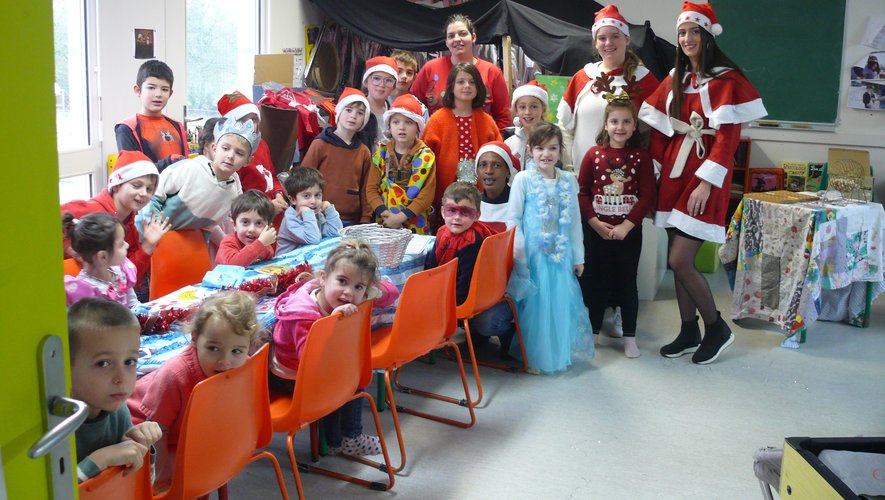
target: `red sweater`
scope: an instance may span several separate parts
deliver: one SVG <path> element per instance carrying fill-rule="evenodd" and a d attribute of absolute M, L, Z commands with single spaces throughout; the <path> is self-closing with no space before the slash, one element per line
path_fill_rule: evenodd
<path fill-rule="evenodd" d="M 277 192 L 286 196 L 276 175 L 275 169 L 271 159 L 269 148 L 266 142 L 262 139 L 253 155 L 252 161 L 246 166 L 240 169 L 237 173 L 240 179 L 243 192 L 254 189 L 264 192 L 270 199 L 274 199 Z"/>
<path fill-rule="evenodd" d="M 227 235 L 222 239 L 217 252 L 215 260 L 216 265 L 223 264 L 230 265 L 234 265 L 246 267 L 259 260 L 268 260 L 274 256 L 274 250 L 273 246 L 266 246 L 257 239 L 249 245 L 244 245 L 234 232 Z"/>
<path fill-rule="evenodd" d="M 509 91 L 502 71 L 496 65 L 478 58 L 475 66 L 479 72 L 483 82 L 488 91 L 484 110 L 492 116 L 499 130 L 512 125 L 510 110 L 511 104 Z M 409 91 L 427 106 L 430 113 L 434 113 L 441 108 L 442 94 L 445 90 L 447 79 L 453 65 L 450 57 L 444 56 L 429 61 L 420 69 Z"/>
<path fill-rule="evenodd" d="M 656 189 L 651 158 L 647 150 L 636 148 L 628 148 L 616 149 L 597 146 L 589 150 L 582 161 L 578 180 L 579 186 L 579 204 L 582 216 L 586 222 L 596 216 L 600 221 L 616 225 L 627 219 L 637 226 L 641 226 L 642 220 L 652 207 L 656 193 Z"/>
<path fill-rule="evenodd" d="M 131 212 L 122 222 L 125 233 L 124 239 L 129 245 L 127 257 L 137 268 L 136 287 L 140 287 L 145 274 L 150 268 L 151 256 L 144 251 L 140 244 L 140 237 L 134 222 L 135 214 Z M 89 200 L 75 200 L 62 205 L 61 212 L 70 212 L 75 218 L 79 218 L 87 214 L 97 212 L 106 212 L 116 217 L 117 211 L 114 201 L 108 190 L 104 189 L 97 195 Z M 69 240 L 64 238 L 64 252 L 67 257 L 73 256 Z"/>
<path fill-rule="evenodd" d="M 455 116 L 450 108 L 441 108 L 438 112 L 433 114 L 427 124 L 421 139 L 434 152 L 436 161 L 436 192 L 433 205 L 439 210 L 442 195 L 446 188 L 456 180 L 457 168 L 459 160 L 459 134 Z M 493 119 L 480 108 L 473 109 L 471 133 L 471 141 L 474 153 L 483 145 L 492 141 L 501 141 L 502 137 Z"/>

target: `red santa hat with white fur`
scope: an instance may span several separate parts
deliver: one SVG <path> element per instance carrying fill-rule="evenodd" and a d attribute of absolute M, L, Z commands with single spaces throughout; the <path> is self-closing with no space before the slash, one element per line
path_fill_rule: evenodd
<path fill-rule="evenodd" d="M 370 115 L 370 105 L 364 93 L 357 89 L 350 87 L 345 87 L 338 100 L 335 107 L 336 122 L 337 124 L 337 117 L 343 112 L 344 108 L 353 103 L 362 103 L 365 107 L 365 113 L 363 122 L 359 129 L 362 130 L 368 123 Z"/>
<path fill-rule="evenodd" d="M 512 100 L 512 106 L 516 107 L 516 103 L 519 98 L 528 96 L 537 98 L 544 104 L 545 108 L 549 106 L 548 101 L 548 93 L 546 87 L 541 84 L 536 80 L 531 81 L 518 87 L 513 91 Z"/>
<path fill-rule="evenodd" d="M 507 165 L 510 172 L 511 180 L 521 168 L 520 162 L 518 158 L 514 156 L 509 147 L 503 141 L 493 141 L 485 144 L 479 149 L 476 155 L 475 169 L 479 169 L 477 166 L 482 155 L 489 152 L 494 153 L 501 157 Z"/>
<path fill-rule="evenodd" d="M 598 30 L 606 26 L 615 28 L 622 32 L 625 36 L 630 37 L 629 25 L 625 19 L 620 13 L 618 9 L 615 5 L 608 5 L 596 13 L 594 23 L 591 28 L 593 38 L 595 41 Z"/>
<path fill-rule="evenodd" d="M 419 135 L 423 132 L 425 125 L 425 120 L 424 116 L 426 109 L 424 105 L 414 95 L 406 93 L 396 98 L 389 109 L 384 113 L 383 118 L 385 128 L 389 129 L 389 125 L 392 115 L 396 114 L 400 114 L 417 123 L 419 131 Z"/>
<path fill-rule="evenodd" d="M 396 61 L 394 58 L 386 56 L 379 56 L 368 59 L 366 62 L 364 75 L 362 81 L 363 85 L 365 85 L 368 78 L 372 73 L 381 72 L 391 76 L 396 80 L 398 77 L 398 66 Z"/>
<path fill-rule="evenodd" d="M 259 109 L 252 101 L 239 91 L 234 91 L 233 93 L 224 95 L 217 103 L 217 108 L 222 117 L 231 119 L 238 121 L 247 115 L 252 113 L 256 114 L 260 119 L 260 113 Z"/>
<path fill-rule="evenodd" d="M 136 178 L 148 175 L 160 175 L 156 166 L 144 153 L 138 151 L 121 151 L 118 157 L 108 180 L 108 189 L 123 184 Z"/>
<path fill-rule="evenodd" d="M 717 36 L 723 32 L 723 27 L 719 24 L 712 6 L 709 4 L 698 4 L 685 1 L 683 4 L 682 10 L 677 19 L 676 27 L 678 28 L 681 24 L 688 22 L 697 24 L 712 35 Z"/>

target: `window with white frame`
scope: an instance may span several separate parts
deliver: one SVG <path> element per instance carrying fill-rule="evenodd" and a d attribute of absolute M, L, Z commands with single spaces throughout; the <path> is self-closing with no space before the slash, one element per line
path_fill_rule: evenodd
<path fill-rule="evenodd" d="M 188 121 L 218 115 L 216 103 L 225 94 L 238 90 L 251 99 L 254 68 L 254 55 L 259 52 L 259 0 L 244 2 L 240 0 L 188 0 L 186 5 L 188 22 L 186 43 L 187 47 Z"/>

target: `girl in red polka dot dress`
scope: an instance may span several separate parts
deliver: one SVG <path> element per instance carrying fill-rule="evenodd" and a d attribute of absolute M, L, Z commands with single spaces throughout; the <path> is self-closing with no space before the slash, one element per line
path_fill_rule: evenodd
<path fill-rule="evenodd" d="M 656 189 L 651 158 L 647 151 L 639 147 L 639 137 L 636 133 L 638 120 L 636 109 L 626 94 L 610 95 L 603 117 L 603 126 L 597 137 L 597 145 L 588 151 L 581 162 L 579 178 L 579 204 L 582 216 L 589 228 L 585 230 L 587 245 L 592 250 L 587 257 L 586 285 L 583 289 L 595 340 L 597 343 L 605 309 L 609 303 L 621 304 L 623 322 L 624 352 L 629 359 L 641 356 L 635 338 L 638 307 L 637 272 L 642 243 L 642 220 L 651 208 Z"/>
<path fill-rule="evenodd" d="M 475 166 L 476 153 L 482 145 L 492 141 L 502 141 L 502 136 L 493 118 L 483 110 L 487 92 L 478 70 L 471 63 L 459 63 L 453 67 L 448 76 L 446 90 L 442 98 L 443 107 L 436 111 L 429 119 L 422 138 L 425 144 L 434 152 L 436 161 L 436 187 L 433 205 L 438 216 L 443 192 L 448 186 L 457 180 L 476 184 L 482 190 L 477 181 Z M 442 219 L 434 216 L 433 229 L 438 228 Z"/>

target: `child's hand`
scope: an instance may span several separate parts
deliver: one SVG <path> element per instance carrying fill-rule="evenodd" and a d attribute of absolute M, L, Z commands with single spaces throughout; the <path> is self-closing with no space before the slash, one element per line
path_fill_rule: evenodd
<path fill-rule="evenodd" d="M 300 208 L 299 213 L 303 219 L 305 214 L 311 212 L 316 212 L 307 206 L 304 206 Z"/>
<path fill-rule="evenodd" d="M 149 448 L 135 441 L 127 439 L 119 443 L 99 449 L 88 456 L 101 471 L 113 466 L 121 466 L 132 467 L 126 473 L 132 472 L 139 469 L 142 465 L 143 459 Z"/>
<path fill-rule="evenodd" d="M 159 424 L 155 422 L 147 421 L 132 427 L 126 432 L 125 437 L 130 439 L 148 448 L 161 439 L 163 432 Z"/>
<path fill-rule="evenodd" d="M 275 216 L 284 211 L 290 206 L 283 195 L 278 192 L 271 201 L 274 207 L 274 214 Z"/>
<path fill-rule="evenodd" d="M 352 304 L 343 304 L 333 309 L 332 314 L 339 312 L 344 316 L 348 316 L 357 312 L 358 309 L 356 305 Z"/>
<path fill-rule="evenodd" d="M 403 224 L 408 219 L 406 214 L 399 212 L 401 213 L 391 214 L 382 222 L 383 226 L 388 228 L 397 229 L 401 228 Z"/>
<path fill-rule="evenodd" d="M 325 199 L 322 203 L 320 208 L 320 212 L 326 212 L 324 211 L 331 207 L 332 207 L 332 205 L 329 201 L 325 201 Z"/>
<path fill-rule="evenodd" d="M 599 220 L 599 219 L 595 217 L 587 221 L 590 225 L 604 240 L 608 240 L 612 239 L 610 236 L 612 230 L 615 227 L 605 222 Z"/>
<path fill-rule="evenodd" d="M 384 210 L 379 216 L 379 224 L 384 224 L 391 215 L 389 211 L 388 210 Z"/>
<path fill-rule="evenodd" d="M 273 225 L 267 225 L 257 239 L 265 246 L 271 246 L 275 241 L 277 236 L 277 232 Z"/>
<path fill-rule="evenodd" d="M 583 273 L 584 268 L 584 264 L 576 264 L 574 267 L 574 272 L 577 277 L 581 277 Z"/>
<path fill-rule="evenodd" d="M 143 229 L 143 235 L 142 248 L 148 255 L 152 254 L 156 246 L 164 235 L 171 229 L 171 224 L 169 218 L 165 216 L 163 211 L 158 213 L 152 212 L 149 220 L 144 222 Z"/>
<path fill-rule="evenodd" d="M 626 220 L 621 223 L 613 227 L 609 234 L 610 238 L 614 240 L 624 240 L 626 237 L 635 226 L 630 220 Z"/>

